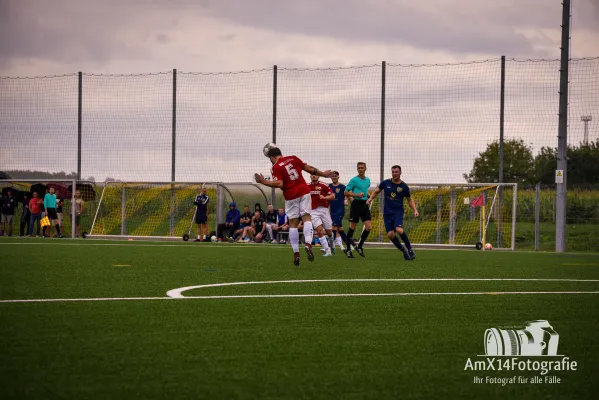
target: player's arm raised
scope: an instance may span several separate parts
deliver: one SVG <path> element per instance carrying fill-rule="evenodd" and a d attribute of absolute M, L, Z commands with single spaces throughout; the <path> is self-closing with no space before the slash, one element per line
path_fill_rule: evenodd
<path fill-rule="evenodd" d="M 322 171 L 310 165 L 306 164 L 304 164 L 302 169 L 306 172 L 315 175 L 327 178 L 332 178 L 335 174 L 330 170 Z"/>
<path fill-rule="evenodd" d="M 256 173 L 254 176 L 257 183 L 258 183 L 274 188 L 282 188 L 283 186 L 283 181 L 281 180 L 268 180 L 260 173 Z"/>

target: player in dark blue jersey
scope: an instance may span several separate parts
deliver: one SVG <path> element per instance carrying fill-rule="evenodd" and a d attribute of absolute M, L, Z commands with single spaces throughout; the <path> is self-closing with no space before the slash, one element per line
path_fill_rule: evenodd
<path fill-rule="evenodd" d="M 207 222 L 208 218 L 208 211 L 209 197 L 205 187 L 203 187 L 200 194 L 195 197 L 194 204 L 196 207 L 195 217 L 195 221 L 198 226 L 198 233 L 197 237 L 196 242 L 205 241 L 207 240 L 208 230 L 208 226 Z"/>
<path fill-rule="evenodd" d="M 380 192 L 384 192 L 384 221 L 387 234 L 390 239 L 399 250 L 403 252 L 405 260 L 412 260 L 416 257 L 408 237 L 403 228 L 404 208 L 404 199 L 407 199 L 410 207 L 414 213 L 415 218 L 419 216 L 414 200 L 411 197 L 410 190 L 407 184 L 401 180 L 401 168 L 398 164 L 392 167 L 392 179 L 388 179 L 381 182 L 375 191 L 369 197 L 366 204 L 370 204 L 373 200 Z M 405 249 L 396 234 L 396 232 L 406 245 Z"/>
<path fill-rule="evenodd" d="M 346 186 L 340 183 L 339 182 L 339 173 L 333 170 L 334 176 L 331 177 L 333 183 L 328 186 L 335 195 L 335 199 L 330 201 L 330 212 L 332 221 L 333 239 L 333 244 L 332 248 L 334 252 L 336 246 L 339 246 L 343 251 L 343 247 L 342 243 L 346 241 L 347 238 L 342 226 L 343 218 L 345 214 L 345 192 Z"/>

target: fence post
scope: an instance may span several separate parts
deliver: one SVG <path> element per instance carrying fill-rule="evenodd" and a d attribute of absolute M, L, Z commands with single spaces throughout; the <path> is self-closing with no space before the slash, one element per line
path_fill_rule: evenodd
<path fill-rule="evenodd" d="M 442 198 L 441 191 L 442 193 L 442 188 L 440 185 L 438 188 L 437 200 L 436 204 L 437 208 L 437 214 L 436 229 L 437 227 L 436 236 L 436 243 L 439 244 L 441 243 L 441 231 L 442 209 Z"/>
<path fill-rule="evenodd" d="M 126 228 L 126 187 L 124 183 L 122 188 L 121 209 L 121 235 L 125 236 L 127 231 Z"/>
<path fill-rule="evenodd" d="M 381 123 L 380 146 L 380 177 L 379 182 L 382 182 L 384 179 L 384 172 L 385 164 L 384 166 L 385 155 L 384 151 L 385 147 L 385 112 L 386 108 L 385 104 L 386 96 L 386 61 L 382 61 L 382 65 L 381 88 Z M 383 214 L 384 200 L 379 201 L 379 228 L 378 241 L 382 243 L 383 237 L 382 221 L 381 218 Z"/>
<path fill-rule="evenodd" d="M 273 112 L 272 119 L 273 117 L 272 124 L 272 143 L 276 143 L 277 137 L 276 139 L 277 107 L 277 80 L 278 70 L 277 65 L 273 65 Z M 275 207 L 276 188 L 271 188 L 271 204 Z"/>
<path fill-rule="evenodd" d="M 81 180 L 81 159 L 82 153 L 81 155 L 82 149 L 82 73 L 81 70 L 78 74 L 78 141 L 77 164 L 77 180 Z"/>
<path fill-rule="evenodd" d="M 539 237 L 541 233 L 541 184 L 537 183 L 535 187 L 536 196 L 535 205 L 535 251 L 539 251 Z"/>
<path fill-rule="evenodd" d="M 176 82 L 177 74 L 177 70 L 173 69 L 172 75 L 173 73 L 172 104 L 172 136 L 171 159 L 171 182 L 176 182 L 176 102 L 177 80 Z M 174 236 L 175 218 L 175 188 L 173 184 L 171 184 L 170 213 L 170 236 Z"/>
<path fill-rule="evenodd" d="M 504 122 L 505 100 L 505 56 L 501 56 L 501 61 L 500 103 L 500 115 L 499 160 L 499 183 L 504 183 Z M 502 248 L 502 231 L 503 191 L 503 186 L 499 186 L 498 206 L 497 231 L 497 248 Z"/>
<path fill-rule="evenodd" d="M 450 192 L 450 213 L 449 218 L 450 216 L 449 223 L 449 244 L 455 244 L 456 222 L 456 194 L 455 189 L 452 188 Z"/>

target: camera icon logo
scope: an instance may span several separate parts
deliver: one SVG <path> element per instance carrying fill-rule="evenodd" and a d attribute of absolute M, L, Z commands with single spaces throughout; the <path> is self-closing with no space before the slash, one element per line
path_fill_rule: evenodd
<path fill-rule="evenodd" d="M 557 356 L 559 336 L 546 319 L 526 322 L 523 327 L 500 329 L 502 328 L 490 328 L 485 331 L 484 338 L 485 353 L 489 356 Z"/>

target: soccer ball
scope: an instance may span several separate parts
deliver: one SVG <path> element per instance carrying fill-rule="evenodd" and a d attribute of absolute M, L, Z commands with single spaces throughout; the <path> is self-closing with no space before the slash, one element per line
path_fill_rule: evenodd
<path fill-rule="evenodd" d="M 264 146 L 263 151 L 263 153 L 265 157 L 269 157 L 268 155 L 269 151 L 275 148 L 279 148 L 278 147 L 275 143 L 268 143 Z"/>
<path fill-rule="evenodd" d="M 493 248 L 492 244 L 490 243 L 486 243 L 484 247 L 486 251 L 487 250 L 492 250 Z"/>
<path fill-rule="evenodd" d="M 214 236 L 210 236 L 212 237 L 210 238 L 212 242 L 217 242 L 217 237 L 213 235 Z"/>

